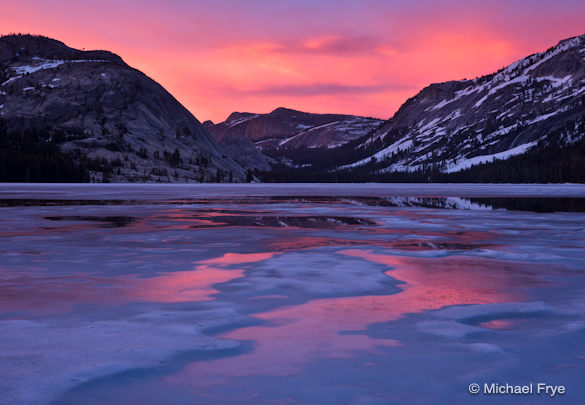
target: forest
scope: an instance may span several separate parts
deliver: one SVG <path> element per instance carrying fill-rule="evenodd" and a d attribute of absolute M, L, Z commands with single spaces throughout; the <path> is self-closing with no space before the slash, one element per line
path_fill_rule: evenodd
<path fill-rule="evenodd" d="M 453 173 L 442 173 L 431 165 L 424 170 L 418 170 L 410 172 L 393 172 L 381 173 L 378 171 L 385 167 L 385 162 L 377 162 L 373 160 L 365 165 L 345 170 L 335 170 L 321 169 L 311 166 L 293 168 L 284 164 L 274 165 L 272 171 L 259 173 L 260 179 L 267 182 L 393 182 L 416 183 L 420 182 L 453 183 L 563 183 L 567 182 L 580 183 L 585 183 L 585 138 L 569 145 L 560 145 L 556 143 L 543 142 L 524 154 L 511 157 L 505 160 L 498 160 L 474 166 L 465 170 Z"/>
<path fill-rule="evenodd" d="M 25 127 L 24 125 L 17 129 L 7 123 L 6 120 L 0 119 L 0 181 L 5 182 L 85 182 L 89 181 L 88 172 L 86 167 L 69 154 L 61 153 L 59 144 L 66 137 L 64 132 L 41 127 Z"/>

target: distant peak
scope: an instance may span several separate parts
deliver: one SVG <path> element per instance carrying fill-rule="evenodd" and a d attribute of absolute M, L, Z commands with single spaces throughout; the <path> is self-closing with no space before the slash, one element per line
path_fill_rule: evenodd
<path fill-rule="evenodd" d="M 108 51 L 100 50 L 94 50 L 88 51 L 80 50 L 69 47 L 63 42 L 42 35 L 20 34 L 11 34 L 0 37 L 0 61 L 12 58 L 16 56 L 27 58 L 38 57 L 45 59 L 62 60 L 105 60 L 111 62 L 125 65 L 121 57 Z"/>
<path fill-rule="evenodd" d="M 559 43 L 559 44 L 563 44 L 563 43 L 571 41 L 577 39 L 585 39 L 585 33 L 580 35 L 575 36 L 560 40 Z"/>
<path fill-rule="evenodd" d="M 257 115 L 256 114 L 245 112 L 232 112 L 228 117 L 225 122 L 228 122 L 245 118 L 253 116 Z"/>
<path fill-rule="evenodd" d="M 583 45 L 585 41 L 585 34 L 580 35 L 572 37 L 559 41 L 556 47 L 560 47 L 564 45 L 569 45 L 569 47 L 573 47 L 581 45 Z"/>
<path fill-rule="evenodd" d="M 299 111 L 292 109 L 283 107 L 279 107 L 274 110 L 270 112 L 270 114 L 287 113 L 298 113 Z"/>
<path fill-rule="evenodd" d="M 21 43 L 34 42 L 45 43 L 49 43 L 65 47 L 67 46 L 63 42 L 44 36 L 40 35 L 28 34 L 16 33 L 18 34 L 12 34 L 4 35 L 0 36 L 0 41 L 4 42 L 13 43 L 17 42 Z"/>

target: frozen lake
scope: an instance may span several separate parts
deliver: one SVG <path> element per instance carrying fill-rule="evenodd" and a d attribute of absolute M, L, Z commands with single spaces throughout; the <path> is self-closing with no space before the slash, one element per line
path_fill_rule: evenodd
<path fill-rule="evenodd" d="M 58 185 L 0 184 L 0 404 L 128 404 L 397 404 L 550 403 L 549 394 L 535 392 L 538 383 L 565 387 L 566 392 L 551 399 L 556 403 L 582 404 L 585 393 L 585 187 L 581 185 L 275 185 Z M 471 384 L 534 385 L 532 395 L 469 394 Z"/>

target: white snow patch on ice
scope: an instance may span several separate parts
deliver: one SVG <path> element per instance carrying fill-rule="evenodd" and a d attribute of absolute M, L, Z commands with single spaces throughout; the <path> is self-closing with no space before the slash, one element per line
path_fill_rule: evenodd
<path fill-rule="evenodd" d="M 38 398 L 45 398 L 48 402 L 56 396 L 81 383 L 104 376 L 131 369 L 156 366 L 169 357 L 185 350 L 212 350 L 238 346 L 237 342 L 205 336 L 201 332 L 208 327 L 233 322 L 242 317 L 231 310 L 219 308 L 214 310 L 194 312 L 190 318 L 182 311 L 154 311 L 119 320 L 65 321 L 49 320 L 41 321 L 19 320 L 3 320 L 0 324 L 0 343 L 2 348 L 4 373 L 0 386 L 4 402 L 25 404 L 40 403 Z"/>
<path fill-rule="evenodd" d="M 503 314 L 516 316 L 524 314 L 532 315 L 550 310 L 548 305 L 540 301 L 530 301 L 532 302 L 509 303 L 501 303 L 461 306 L 454 306 L 440 310 L 434 313 L 437 317 L 462 321 L 474 318 L 491 316 L 495 318 L 499 317 Z"/>
<path fill-rule="evenodd" d="M 481 328 L 470 326 L 454 321 L 448 321 L 443 320 L 439 321 L 426 321 L 418 323 L 417 327 L 425 333 L 434 335 L 450 339 L 461 339 L 472 333 L 482 332 Z"/>
<path fill-rule="evenodd" d="M 278 290 L 282 294 L 289 292 L 294 295 L 310 293 L 328 295 L 339 295 L 365 293 L 370 291 L 387 289 L 389 283 L 394 285 L 395 281 L 384 273 L 386 267 L 376 264 L 364 262 L 360 259 L 343 258 L 345 260 L 332 261 L 331 249 L 325 248 L 302 252 L 286 253 L 256 265 L 254 272 L 249 274 L 246 278 L 231 282 L 233 286 L 240 287 L 248 293 L 253 289 L 257 295 L 262 295 L 264 290 L 268 292 Z M 325 269 L 320 264 L 329 261 L 330 265 Z"/>
<path fill-rule="evenodd" d="M 505 353 L 503 349 L 499 346 L 494 344 L 486 343 L 469 343 L 471 344 L 466 344 L 463 346 L 477 352 L 492 354 L 501 354 Z"/>

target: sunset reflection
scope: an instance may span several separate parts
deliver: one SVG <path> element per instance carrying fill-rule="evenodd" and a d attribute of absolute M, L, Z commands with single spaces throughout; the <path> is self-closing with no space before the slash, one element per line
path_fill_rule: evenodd
<path fill-rule="evenodd" d="M 213 299 L 212 295 L 220 291 L 212 287 L 216 284 L 224 283 L 244 276 L 244 269 L 226 269 L 222 266 L 259 262 L 273 257 L 276 253 L 251 253 L 247 254 L 235 253 L 227 253 L 219 257 L 200 261 L 193 271 L 174 272 L 147 279 L 134 279 L 131 283 L 129 296 L 136 298 L 159 302 L 184 302 L 207 301 Z"/>
<path fill-rule="evenodd" d="M 566 382 L 572 393 L 582 395 L 582 344 L 585 307 L 583 274 L 585 216 L 579 213 L 557 214 L 405 208 L 336 202 L 307 203 L 305 198 L 264 198 L 262 203 L 241 195 L 242 203 L 214 200 L 170 206 L 170 199 L 133 205 L 52 205 L 1 207 L 6 213 L 0 231 L 0 299 L 2 363 L 7 389 L 18 388 L 11 403 L 85 403 L 94 399 L 96 403 L 302 403 L 466 403 L 471 372 L 475 381 L 490 381 L 495 374 L 521 376 L 529 370 L 537 381 Z M 175 199 L 188 193 L 169 188 L 166 195 Z M 125 186 L 117 186 L 127 199 Z"/>
<path fill-rule="evenodd" d="M 264 253 L 249 253 L 245 254 L 237 253 L 227 253 L 220 257 L 201 261 L 199 263 L 205 264 L 228 265 L 240 264 L 257 262 L 269 259 L 276 255 L 276 252 L 266 252 Z"/>
<path fill-rule="evenodd" d="M 505 330 L 510 329 L 515 326 L 518 322 L 518 320 L 504 319 L 494 319 L 496 320 L 492 320 L 480 323 L 479 326 L 490 329 L 497 330 Z"/>
<path fill-rule="evenodd" d="M 199 265 L 194 271 L 175 272 L 147 279 L 135 279 L 130 284 L 130 290 L 127 296 L 139 300 L 145 300 L 159 302 L 184 302 L 207 301 L 213 299 L 211 296 L 219 291 L 212 287 L 216 284 L 229 281 L 243 276 L 243 270 L 227 270 L 204 265 Z"/>
<path fill-rule="evenodd" d="M 212 300 L 214 294 L 219 292 L 213 285 L 227 282 L 244 276 L 244 270 L 231 268 L 232 265 L 253 263 L 269 259 L 278 253 L 267 252 L 265 253 L 227 253 L 218 257 L 196 262 L 193 270 L 179 271 L 171 271 L 148 277 L 142 277 L 138 275 L 130 275 L 107 277 L 71 275 L 57 277 L 42 276 L 42 268 L 28 269 L 28 275 L 11 276 L 12 272 L 0 269 L 0 304 L 3 309 L 13 309 L 33 311 L 41 313 L 59 313 L 68 312 L 72 305 L 83 303 L 99 303 L 105 305 L 118 305 L 123 303 L 139 301 L 148 301 L 168 303 L 179 302 L 196 302 Z M 144 261 L 128 261 L 139 264 Z"/>
<path fill-rule="evenodd" d="M 351 357 L 361 351 L 376 351 L 385 346 L 401 346 L 409 343 L 388 339 L 376 339 L 363 334 L 347 334 L 342 331 L 363 331 L 371 324 L 394 321 L 406 315 L 455 305 L 484 304 L 521 301 L 528 298 L 526 294 L 516 291 L 515 287 L 535 285 L 541 282 L 519 270 L 526 266 L 521 264 L 500 263 L 476 257 L 455 256 L 436 258 L 417 258 L 375 253 L 371 250 L 349 249 L 336 252 L 341 256 L 357 257 L 367 261 L 386 265 L 389 269 L 385 274 L 405 283 L 399 285 L 401 292 L 389 295 L 373 295 L 318 299 L 303 304 L 281 308 L 255 315 L 259 320 L 266 321 L 266 325 L 243 328 L 223 334 L 222 338 L 255 341 L 254 352 L 239 357 L 214 360 L 205 364 L 206 374 L 231 376 L 255 374 L 286 375 L 297 373 L 301 367 L 312 359 L 323 357 Z M 192 381 L 189 376 L 198 375 L 200 365 L 195 363 L 182 373 L 172 378 L 179 382 Z M 212 382 L 198 378 L 197 384 L 205 385 Z M 496 323 L 492 327 L 504 327 L 503 323 Z"/>

